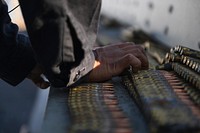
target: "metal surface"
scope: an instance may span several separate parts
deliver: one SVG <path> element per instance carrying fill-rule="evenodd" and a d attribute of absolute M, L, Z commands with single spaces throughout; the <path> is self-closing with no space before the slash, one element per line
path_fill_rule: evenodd
<path fill-rule="evenodd" d="M 195 49 L 199 49 L 200 41 L 200 16 L 199 18 L 200 10 L 200 0 L 161 0 L 163 1 L 157 0 L 103 0 L 102 13 L 104 15 L 116 19 L 124 24 L 127 24 L 137 29 L 137 28 L 141 29 L 146 32 L 154 38 L 164 43 L 171 47 L 179 44 L 185 46 Z"/>
<path fill-rule="evenodd" d="M 69 130 L 70 122 L 69 107 L 68 109 L 67 101 L 68 89 L 67 91 L 65 87 L 64 91 L 62 88 L 55 88 L 51 87 L 50 90 L 49 94 L 48 101 L 45 113 L 44 122 L 42 123 L 42 127 L 39 133 L 65 133 Z"/>
<path fill-rule="evenodd" d="M 49 90 L 41 90 L 35 86 L 32 82 L 28 80 L 24 80 L 22 83 L 15 87 L 11 86 L 6 83 L 2 81 L 0 81 L 0 133 L 19 133 L 22 129 L 23 127 L 32 132 L 36 132 L 41 129 L 40 128 L 44 115 L 44 111 L 46 107 L 46 102 L 45 97 L 46 99 L 48 94 L 47 91 Z"/>

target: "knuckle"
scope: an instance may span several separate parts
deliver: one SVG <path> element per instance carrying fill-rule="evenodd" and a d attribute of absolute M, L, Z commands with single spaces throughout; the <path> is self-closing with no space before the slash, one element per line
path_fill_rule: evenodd
<path fill-rule="evenodd" d="M 126 57 L 127 62 L 129 62 L 132 66 L 132 67 L 136 69 L 140 69 L 142 64 L 141 61 L 131 54 L 127 54 Z"/>
<path fill-rule="evenodd" d="M 134 45 L 135 47 L 135 43 L 133 42 L 126 42 L 127 44 Z"/>
<path fill-rule="evenodd" d="M 141 50 L 137 48 L 134 50 L 135 55 L 139 56 L 140 55 L 142 54 Z"/>
<path fill-rule="evenodd" d="M 137 48 L 141 51 L 143 51 L 144 50 L 142 46 L 138 45 L 137 44 Z"/>
<path fill-rule="evenodd" d="M 145 49 L 141 46 L 139 46 L 139 48 L 141 51 L 141 52 L 145 53 Z"/>
<path fill-rule="evenodd" d="M 141 67 L 141 62 L 139 61 L 138 60 L 136 64 L 135 62 L 135 68 L 140 69 Z"/>
<path fill-rule="evenodd" d="M 133 55 L 132 54 L 128 54 L 127 53 L 126 58 L 128 62 L 132 61 L 133 57 Z"/>

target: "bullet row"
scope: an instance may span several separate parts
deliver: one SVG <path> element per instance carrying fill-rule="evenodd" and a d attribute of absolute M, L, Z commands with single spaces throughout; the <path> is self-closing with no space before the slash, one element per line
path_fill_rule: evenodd
<path fill-rule="evenodd" d="M 178 62 L 184 64 L 191 69 L 198 73 L 200 73 L 200 51 L 199 51 L 182 46 L 178 45 L 179 46 L 176 46 L 172 48 L 171 47 L 170 53 L 166 53 L 166 54 L 163 60 L 162 65 L 160 65 L 156 66 L 156 69 L 163 69 L 168 70 L 171 68 L 166 65 L 167 64 L 169 64 L 173 62 Z"/>
<path fill-rule="evenodd" d="M 184 64 L 188 67 L 194 71 L 198 73 L 200 73 L 200 60 L 198 59 L 187 56 L 182 55 L 182 56 L 179 55 L 175 53 L 167 53 L 164 59 L 163 60 L 163 64 L 156 67 L 156 69 L 163 69 L 167 70 L 171 69 L 166 65 L 169 64 L 173 62 L 178 62 Z"/>
<path fill-rule="evenodd" d="M 178 46 L 173 47 L 175 48 L 171 48 L 170 52 L 173 53 L 179 53 L 181 55 L 190 56 L 191 57 L 200 59 L 200 51 L 195 50 L 187 47 L 178 45 Z"/>
<path fill-rule="evenodd" d="M 190 57 L 186 56 L 182 56 L 182 64 L 185 64 L 186 65 L 193 70 L 198 73 L 200 73 L 200 60 L 198 59 L 197 59 Z"/>
<path fill-rule="evenodd" d="M 167 80 L 171 86 L 173 90 L 183 103 L 184 103 L 190 108 L 194 115 L 200 119 L 200 106 L 199 108 L 200 102 L 200 91 L 189 84 L 187 83 L 185 83 L 185 81 L 179 77 L 174 73 L 166 72 L 167 71 L 162 71 L 162 72 L 164 76 Z"/>
<path fill-rule="evenodd" d="M 172 86 L 173 85 L 168 82 L 166 76 L 171 77 L 171 75 L 163 75 L 163 71 L 154 70 L 148 70 L 144 71 L 141 71 L 135 74 L 131 73 L 129 77 L 125 76 L 123 80 L 123 82 L 126 87 L 129 91 L 136 91 L 134 92 L 129 92 L 133 98 L 141 108 L 143 110 L 144 114 L 149 121 L 150 129 L 156 130 L 156 132 L 165 132 L 163 131 L 167 130 L 170 132 L 185 132 L 191 130 L 195 130 L 200 129 L 199 121 L 191 111 L 177 96 L 174 92 L 172 88 Z M 175 82 L 175 78 L 174 80 L 174 84 L 173 86 L 179 86 L 179 84 Z"/>
<path fill-rule="evenodd" d="M 179 54 L 173 53 L 166 53 L 163 64 L 165 63 L 174 62 L 180 62 L 182 58 Z"/>
<path fill-rule="evenodd" d="M 175 63 L 172 63 L 172 67 L 175 72 L 188 82 L 192 84 L 192 85 L 198 89 L 200 89 L 200 77 L 198 73 L 196 73 L 190 69 L 184 66 L 183 64 L 177 63 L 173 62 Z"/>
<path fill-rule="evenodd" d="M 119 104 L 117 98 L 115 94 L 114 87 L 112 83 L 96 83 L 92 84 L 84 84 L 71 89 L 69 93 L 68 102 L 72 120 L 72 125 L 70 129 L 70 133 L 84 132 L 91 133 L 89 132 L 110 133 L 110 132 L 117 133 L 132 133 L 132 129 L 130 125 L 129 119 L 127 118 L 123 112 L 123 110 L 117 105 Z"/>
<path fill-rule="evenodd" d="M 166 71 L 163 73 L 165 77 L 168 81 L 169 83 L 172 87 L 175 92 L 175 93 L 184 98 L 187 98 L 183 100 L 186 101 L 186 99 L 190 100 L 189 102 L 190 104 L 192 100 L 193 105 L 194 104 L 200 105 L 200 90 L 197 89 L 190 84 L 185 82 L 184 80 L 179 77 L 173 72 L 174 73 L 166 72 Z M 200 111 L 200 108 L 197 109 Z M 188 97 L 189 95 L 189 99 Z"/>

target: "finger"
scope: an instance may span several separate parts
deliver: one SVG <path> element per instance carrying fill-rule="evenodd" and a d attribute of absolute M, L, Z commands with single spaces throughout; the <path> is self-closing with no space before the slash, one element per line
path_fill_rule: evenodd
<path fill-rule="evenodd" d="M 138 49 L 133 49 L 135 50 L 130 50 L 126 51 L 126 54 L 131 54 L 137 57 L 141 62 L 141 67 L 144 69 L 148 69 L 149 64 L 147 56 L 146 56 Z"/>
<path fill-rule="evenodd" d="M 135 45 L 135 43 L 131 42 L 116 42 L 118 43 L 113 43 L 103 47 L 105 48 L 103 49 L 110 50 L 114 50 L 116 48 L 126 48 L 124 47 Z"/>
<path fill-rule="evenodd" d="M 50 85 L 50 83 L 49 82 L 44 80 L 44 79 L 41 75 L 33 78 L 31 76 L 30 78 L 34 83 L 35 84 L 39 87 L 39 88 L 44 89 L 48 88 Z"/>
<path fill-rule="evenodd" d="M 144 48 L 142 48 L 142 47 L 138 45 L 134 45 L 129 43 L 127 43 L 128 45 L 123 44 L 123 46 L 118 46 L 117 48 L 115 47 L 111 47 L 111 48 L 110 50 L 106 49 L 105 48 L 103 54 L 108 57 L 120 57 L 126 55 L 124 54 L 129 54 L 129 51 L 134 50 L 138 50 L 135 52 L 140 53 L 142 53 L 145 57 L 146 55 Z M 134 55 L 135 55 L 134 51 L 133 54 Z"/>
<path fill-rule="evenodd" d="M 118 48 L 124 48 L 132 46 L 135 46 L 135 43 L 133 42 L 122 42 L 124 43 L 120 43 L 116 46 L 118 46 Z"/>
<path fill-rule="evenodd" d="M 141 65 L 142 69 L 148 69 L 149 65 L 148 59 L 146 55 L 140 50 L 142 49 L 135 47 L 137 48 L 133 47 L 135 48 L 131 47 L 127 47 L 129 48 L 122 52 L 118 51 L 119 52 L 110 52 L 109 55 L 106 56 L 106 59 L 102 60 L 105 61 L 107 63 L 113 63 L 115 62 L 120 58 L 128 54 L 132 54 L 132 55 L 137 57 L 141 62 Z"/>
<path fill-rule="evenodd" d="M 51 84 L 47 81 L 41 81 L 43 82 L 39 82 L 36 84 L 39 88 L 43 89 L 47 89 L 50 85 Z"/>
<path fill-rule="evenodd" d="M 94 49 L 97 55 L 98 57 L 98 55 L 102 55 L 103 53 L 103 55 L 108 57 L 117 56 L 122 56 L 124 55 L 121 50 L 121 49 L 126 48 L 126 47 L 135 45 L 135 44 L 131 42 L 128 42 L 124 43 L 114 43 L 100 48 L 96 48 Z"/>
<path fill-rule="evenodd" d="M 128 54 L 124 56 L 114 63 L 108 64 L 110 65 L 109 69 L 110 69 L 109 71 L 111 72 L 112 76 L 116 76 L 120 74 L 126 69 L 130 67 L 131 64 L 132 67 L 134 72 L 136 72 L 141 69 L 141 61 L 136 57 L 131 54 Z"/>
<path fill-rule="evenodd" d="M 117 58 L 117 59 L 125 55 L 125 54 L 129 54 L 126 51 L 134 50 L 135 49 L 143 50 L 142 47 L 135 46 L 134 43 L 120 43 L 118 44 L 112 45 L 104 47 L 103 47 L 100 49 L 96 49 L 97 55 L 102 55 L 107 58 L 115 58 L 113 59 Z"/>
<path fill-rule="evenodd" d="M 149 64 L 148 59 L 144 50 L 141 46 L 137 45 L 131 45 L 133 46 L 128 46 L 124 48 L 121 49 L 123 50 L 125 54 L 132 54 L 138 58 L 139 58 L 142 64 L 142 68 L 144 69 L 148 69 Z"/>
<path fill-rule="evenodd" d="M 131 50 L 132 49 L 136 49 L 140 50 L 146 57 L 146 53 L 143 47 L 139 45 L 128 45 L 128 46 L 123 48 L 122 50 L 127 51 Z"/>

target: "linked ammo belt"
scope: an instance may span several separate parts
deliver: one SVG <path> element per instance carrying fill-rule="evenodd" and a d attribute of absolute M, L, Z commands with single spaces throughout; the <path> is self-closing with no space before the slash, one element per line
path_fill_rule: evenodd
<path fill-rule="evenodd" d="M 97 84 L 99 83 L 95 84 L 87 84 L 81 85 L 70 90 L 69 96 L 68 99 L 68 103 L 72 119 L 72 125 L 70 129 L 70 133 L 126 133 L 132 133 L 132 130 L 129 124 L 129 120 L 118 105 L 118 101 L 115 95 L 114 87 L 112 83 L 105 83 Z"/>
<path fill-rule="evenodd" d="M 170 53 L 167 53 L 163 61 L 163 64 L 156 67 L 158 69 L 153 69 L 140 71 L 137 73 L 133 73 L 130 69 L 127 75 L 123 77 L 123 82 L 132 97 L 140 108 L 146 118 L 150 128 L 150 132 L 163 133 L 179 133 L 200 132 L 200 107 L 199 109 L 200 101 L 200 79 L 199 72 L 200 52 L 184 47 L 180 46 L 176 46 L 170 50 Z"/>

